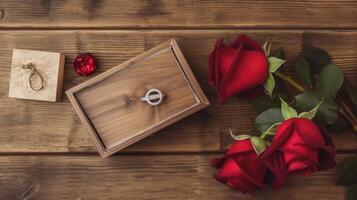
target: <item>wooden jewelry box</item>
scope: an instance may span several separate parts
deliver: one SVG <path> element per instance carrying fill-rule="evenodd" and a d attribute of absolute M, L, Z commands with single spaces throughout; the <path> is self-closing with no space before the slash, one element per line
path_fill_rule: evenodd
<path fill-rule="evenodd" d="M 74 87 L 66 91 L 68 97 L 73 106 L 98 149 L 100 155 L 104 158 L 128 146 L 189 115 L 209 105 L 208 100 L 202 90 L 189 67 L 178 46 L 175 40 L 170 40 L 130 60 Z"/>

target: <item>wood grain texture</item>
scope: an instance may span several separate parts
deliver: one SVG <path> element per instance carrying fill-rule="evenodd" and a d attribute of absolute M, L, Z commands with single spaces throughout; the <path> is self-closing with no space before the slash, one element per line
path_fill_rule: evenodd
<path fill-rule="evenodd" d="M 138 152 L 182 152 L 223 151 L 231 141 L 227 128 L 235 128 L 243 134 L 251 134 L 255 132 L 252 128 L 252 124 L 255 114 L 249 102 L 233 98 L 224 105 L 219 105 L 214 87 L 208 86 L 208 55 L 212 49 L 215 39 L 219 37 L 228 37 L 232 39 L 236 34 L 245 33 L 262 42 L 269 36 L 275 35 L 277 38 L 274 45 L 286 49 L 288 59 L 297 55 L 303 45 L 313 45 L 326 49 L 332 56 L 334 60 L 342 69 L 348 79 L 356 84 L 357 76 L 357 33 L 350 31 L 303 31 L 213 30 L 131 31 L 67 31 L 1 31 L 0 36 L 0 87 L 0 152 L 96 152 L 93 144 L 67 99 L 63 98 L 62 102 L 53 103 L 8 99 L 8 89 L 12 48 L 21 48 L 54 51 L 62 51 L 66 56 L 64 83 L 64 90 L 68 89 L 88 78 L 76 76 L 71 63 L 79 52 L 91 52 L 98 58 L 99 68 L 96 74 L 103 72 L 137 55 L 142 52 L 171 38 L 176 38 L 197 79 L 211 102 L 211 106 L 167 128 L 129 148 L 125 151 Z M 333 135 L 338 150 L 357 150 L 356 139 L 352 133 Z"/>
<path fill-rule="evenodd" d="M 309 177 L 291 176 L 286 186 L 278 191 L 273 191 L 267 187 L 254 197 L 233 191 L 212 179 L 213 169 L 209 167 L 209 160 L 219 154 L 205 154 L 209 152 L 222 152 L 232 141 L 228 132 L 229 127 L 238 130 L 243 134 L 256 134 L 252 127 L 255 114 L 249 102 L 233 98 L 224 105 L 219 105 L 214 88 L 208 86 L 208 56 L 217 37 L 229 37 L 231 41 L 237 34 L 245 33 L 262 43 L 268 36 L 276 36 L 274 48 L 283 47 L 289 59 L 296 55 L 304 45 L 312 45 L 326 49 L 353 84 L 357 87 L 357 0 L 305 0 L 301 1 L 267 0 L 254 1 L 238 0 L 96 0 L 61 1 L 57 0 L 0 0 L 0 187 L 0 199 L 179 199 L 224 199 L 299 200 L 342 199 L 346 188 L 334 185 L 340 172 L 342 160 L 356 154 L 357 146 L 356 136 L 351 132 L 332 136 L 338 151 L 336 168 Z M 97 150 L 66 97 L 56 103 L 32 101 L 8 98 L 8 94 L 12 49 L 18 48 L 62 52 L 66 57 L 63 91 L 68 89 L 88 79 L 75 74 L 72 63 L 76 55 L 83 52 L 93 53 L 99 59 L 97 75 L 171 38 L 177 40 L 196 77 L 210 100 L 211 106 L 166 128 L 126 149 L 124 153 L 104 160 L 93 154 Z M 294 77 L 290 69 L 285 71 Z"/>
<path fill-rule="evenodd" d="M 357 1 L 305 0 L 301 1 L 297 0 L 288 1 L 280 0 L 268 0 L 258 1 L 240 0 L 236 1 L 232 0 L 159 0 L 152 1 L 136 0 L 127 1 L 123 0 L 92 0 L 88 1 L 84 0 L 76 1 L 35 0 L 30 2 L 23 0 L 2 0 L 0 6 L 0 27 L 11 28 L 25 28 L 29 27 L 44 28 L 163 28 L 230 28 L 234 27 L 267 28 L 357 28 Z"/>
<path fill-rule="evenodd" d="M 286 185 L 280 190 L 272 191 L 267 184 L 263 191 L 258 191 L 256 197 L 234 191 L 213 179 L 214 170 L 209 165 L 210 158 L 221 155 L 156 155 L 114 156 L 104 160 L 97 156 L 0 156 L 0 199 L 89 199 L 180 199 L 184 200 L 188 199 L 197 200 L 237 199 L 278 200 L 286 199 L 287 195 L 291 200 L 307 199 L 311 200 L 332 199 L 343 199 L 345 187 L 335 185 L 341 168 L 341 162 L 352 154 L 344 154 L 337 157 L 338 167 L 317 173 L 313 176 L 306 177 L 297 175 L 289 177 Z"/>

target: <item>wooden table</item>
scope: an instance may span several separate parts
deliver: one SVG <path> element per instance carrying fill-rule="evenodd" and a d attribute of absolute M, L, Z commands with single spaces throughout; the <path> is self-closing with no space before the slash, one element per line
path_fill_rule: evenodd
<path fill-rule="evenodd" d="M 268 187 L 254 197 L 233 191 L 213 180 L 209 161 L 212 157 L 220 155 L 232 141 L 228 132 L 229 127 L 237 129 L 242 133 L 255 134 L 252 124 L 255 114 L 249 102 L 233 99 L 223 106 L 218 103 L 215 89 L 208 86 L 208 55 L 212 49 L 215 39 L 219 37 L 231 37 L 243 32 L 263 43 L 268 36 L 277 36 L 274 46 L 286 49 L 288 58 L 296 56 L 304 44 L 325 48 L 332 55 L 333 61 L 341 67 L 350 81 L 356 84 L 357 74 L 357 1 L 310 0 L 306 1 L 277 1 L 273 0 L 251 1 L 212 0 L 126 1 L 105 0 L 59 1 L 35 0 L 31 1 L 11 0 L 1 0 L 0 5 L 0 188 L 0 199 L 221 199 L 342 199 L 346 188 L 335 185 L 343 160 L 356 153 L 357 145 L 356 136 L 351 132 L 332 136 L 338 151 L 336 168 L 308 177 L 296 176 L 290 177 L 286 186 L 278 191 L 272 191 Z M 12 49 L 17 48 L 63 52 L 66 56 L 64 83 L 64 91 L 87 79 L 75 74 L 71 63 L 79 52 L 90 52 L 97 56 L 99 64 L 98 74 L 107 70 L 170 38 L 176 38 L 196 76 L 212 103 L 210 107 L 187 118 L 128 148 L 123 152 L 103 160 L 98 156 L 91 140 L 66 97 L 57 103 L 12 99 L 8 98 L 8 90 Z"/>

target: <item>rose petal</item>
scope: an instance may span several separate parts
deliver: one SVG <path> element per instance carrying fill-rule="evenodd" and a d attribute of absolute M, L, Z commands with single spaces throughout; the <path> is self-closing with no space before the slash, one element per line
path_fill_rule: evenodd
<path fill-rule="evenodd" d="M 272 143 L 261 156 L 263 161 L 271 171 L 270 180 L 274 187 L 284 183 L 284 176 L 287 175 L 284 168 L 290 173 L 297 172 L 307 175 L 318 170 L 331 167 L 335 165 L 334 159 L 335 153 L 334 146 L 331 139 L 314 124 L 311 120 L 298 118 L 294 118 L 285 121 L 278 127 Z"/>
<path fill-rule="evenodd" d="M 209 56 L 209 71 L 210 69 L 209 78 L 209 83 L 212 85 L 216 85 L 217 82 L 216 77 L 216 71 L 217 65 L 216 67 L 217 61 L 216 62 L 217 52 L 217 48 L 219 48 L 223 42 L 223 38 L 219 38 L 221 39 L 217 39 L 215 45 L 214 49 Z"/>
<path fill-rule="evenodd" d="M 258 157 L 249 139 L 244 140 L 240 140 L 231 145 L 230 149 L 227 152 L 224 157 L 220 158 L 216 158 L 212 159 L 211 164 L 215 167 L 219 167 L 221 168 L 218 173 L 214 176 L 217 180 L 223 183 L 236 190 L 243 192 L 248 192 L 254 194 L 255 188 L 262 188 L 264 179 L 266 174 L 266 167 Z"/>
<path fill-rule="evenodd" d="M 234 159 L 227 159 L 225 163 L 219 173 L 219 177 L 224 178 L 241 177 L 245 177 L 246 173 L 244 173 L 240 167 L 241 166 L 238 166 Z"/>
<path fill-rule="evenodd" d="M 306 152 L 301 151 L 292 149 L 286 149 L 282 150 L 282 151 L 284 155 L 284 161 L 286 164 L 287 165 L 291 162 L 297 160 L 307 160 L 312 163 L 318 163 L 318 150 L 313 148 L 306 148 L 307 150 L 305 150 Z M 308 150 L 310 150 L 310 152 L 308 153 L 306 153 Z"/>
<path fill-rule="evenodd" d="M 232 67 L 228 68 L 228 70 L 218 86 L 219 96 L 221 102 L 223 103 L 230 97 L 237 94 L 243 93 L 264 83 L 267 77 L 268 73 L 267 59 L 264 53 L 257 51 L 249 51 L 242 49 L 237 56 L 234 63 L 232 63 Z"/>
<path fill-rule="evenodd" d="M 250 139 L 245 139 L 247 140 L 241 140 L 236 142 L 232 144 L 230 148 L 227 152 L 225 156 L 226 159 L 234 159 L 236 163 L 234 164 L 239 165 L 239 166 L 250 178 L 251 181 L 255 183 L 258 187 L 263 187 L 263 181 L 266 169 L 266 168 L 263 164 L 260 159 L 257 159 L 257 155 L 251 143 Z"/>
<path fill-rule="evenodd" d="M 320 128 L 322 135 L 326 144 L 327 145 L 323 148 L 320 147 L 321 151 L 319 153 L 319 170 L 324 170 L 329 169 L 336 166 L 335 158 L 336 152 L 335 147 L 333 143 L 332 139 L 323 128 Z"/>
<path fill-rule="evenodd" d="M 282 187 L 284 185 L 288 174 L 287 169 L 285 165 L 283 156 L 282 152 L 278 151 L 274 153 L 274 154 L 264 158 L 262 158 L 262 161 L 268 168 L 270 170 L 268 174 L 268 179 L 271 184 L 271 187 L 275 189 Z"/>
<path fill-rule="evenodd" d="M 255 184 L 257 186 L 260 188 L 264 187 L 263 186 L 263 182 L 266 171 L 266 166 L 264 165 L 263 164 L 261 160 L 257 158 L 257 155 L 255 151 L 251 151 L 251 152 L 245 154 L 241 156 L 238 156 L 234 157 L 234 158 L 236 162 L 240 167 L 251 179 Z"/>
<path fill-rule="evenodd" d="M 290 162 L 290 160 L 295 158 L 296 157 L 300 157 L 307 158 L 313 162 L 317 162 L 318 160 L 318 150 L 315 148 L 309 148 L 307 145 L 306 147 L 305 138 L 302 138 L 297 129 L 294 129 L 289 138 L 280 148 L 284 152 L 284 156 L 285 162 Z M 307 137 L 309 136 L 304 136 Z"/>
<path fill-rule="evenodd" d="M 305 119 L 300 119 L 296 122 L 298 122 L 297 128 L 299 132 L 300 135 L 304 135 L 304 139 L 303 144 L 305 147 L 314 148 L 319 150 L 318 156 L 319 164 L 320 162 L 319 169 L 319 170 L 326 169 L 328 169 L 335 166 L 336 165 L 335 160 L 335 156 L 336 152 L 332 140 L 329 135 L 325 133 L 325 131 L 316 126 L 312 121 Z M 311 132 L 309 131 L 307 130 L 311 130 Z"/>
<path fill-rule="evenodd" d="M 237 164 L 234 159 L 227 159 L 225 163 L 220 171 L 218 175 L 219 178 L 223 180 L 233 180 L 234 178 L 239 179 L 242 184 L 240 185 L 241 187 L 239 188 L 245 188 L 248 192 L 252 193 L 253 190 L 254 192 L 255 184 L 255 180 L 248 174 L 238 165 Z"/>
<path fill-rule="evenodd" d="M 225 45 L 222 38 L 216 41 L 215 49 L 211 53 L 209 57 L 209 84 L 217 86 L 220 102 L 223 103 L 231 96 L 238 94 L 247 93 L 243 95 L 250 99 L 264 94 L 262 87 L 257 90 L 253 89 L 264 83 L 268 75 L 268 64 L 267 59 L 263 50 L 257 42 L 242 34 L 241 36 L 237 37 L 234 43 L 230 46 Z M 247 52 L 242 55 L 242 51 Z M 251 94 L 249 90 L 252 90 Z"/>
<path fill-rule="evenodd" d="M 221 40 L 217 40 L 215 50 L 211 53 L 215 53 L 215 57 L 211 59 L 214 61 L 214 65 L 212 65 L 211 75 L 209 75 L 213 77 L 210 78 L 214 84 L 214 85 L 218 86 L 227 74 L 232 66 L 232 64 L 237 57 L 239 53 L 237 49 L 234 49 L 229 47 L 223 43 L 223 39 L 219 39 Z"/>
<path fill-rule="evenodd" d="M 242 48 L 247 50 L 251 50 L 262 51 L 260 52 L 264 53 L 264 51 L 260 45 L 255 41 L 249 37 L 245 35 L 241 35 L 237 37 L 235 41 L 231 46 L 233 48 L 240 48 L 238 47 L 243 46 Z"/>
<path fill-rule="evenodd" d="M 250 139 L 244 139 L 246 140 L 241 140 L 234 142 L 226 153 L 226 156 L 230 156 L 234 155 L 238 153 L 242 153 L 251 152 L 254 150 L 250 141 Z"/>
<path fill-rule="evenodd" d="M 308 167 L 312 164 L 310 163 L 309 163 L 303 160 L 300 160 L 296 161 L 292 161 L 288 166 L 288 171 L 291 173 L 295 171 L 303 170 L 307 168 L 310 168 Z"/>
<path fill-rule="evenodd" d="M 297 173 L 302 174 L 306 176 L 311 174 L 317 171 L 318 170 L 317 165 L 317 163 L 312 162 L 308 160 L 302 158 L 298 158 L 292 161 L 292 162 L 288 164 L 289 168 L 289 172 L 292 173 Z M 295 166 L 290 166 L 293 165 Z"/>
<path fill-rule="evenodd" d="M 261 154 L 261 157 L 264 158 L 269 156 L 278 150 L 280 147 L 281 146 L 286 143 L 287 140 L 291 135 L 294 128 L 293 120 L 290 119 L 285 121 L 280 125 L 277 128 L 275 136 L 274 136 L 272 144 Z"/>
<path fill-rule="evenodd" d="M 298 142 L 302 142 L 304 144 L 312 144 L 324 146 L 325 144 L 324 140 L 318 127 L 310 120 L 303 118 L 296 118 L 298 119 L 294 119 L 295 127 L 296 130 L 298 135 L 300 135 L 300 141 Z"/>

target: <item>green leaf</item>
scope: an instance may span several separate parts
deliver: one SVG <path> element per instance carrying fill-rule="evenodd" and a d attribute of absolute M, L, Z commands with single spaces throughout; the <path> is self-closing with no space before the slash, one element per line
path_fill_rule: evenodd
<path fill-rule="evenodd" d="M 263 139 L 259 137 L 254 136 L 250 138 L 250 140 L 255 151 L 258 155 L 262 153 L 267 147 L 268 146 L 267 142 Z"/>
<path fill-rule="evenodd" d="M 258 115 L 255 119 L 254 125 L 257 130 L 261 133 L 263 133 L 264 132 L 274 124 L 280 122 L 282 122 L 284 119 L 280 108 L 272 108 L 265 111 Z"/>
<path fill-rule="evenodd" d="M 284 60 L 285 56 L 284 50 L 281 48 L 278 49 L 271 53 L 271 56 L 274 57 Z"/>
<path fill-rule="evenodd" d="M 353 186 L 348 187 L 345 195 L 345 200 L 356 200 L 357 198 L 357 184 L 355 185 L 351 185 Z"/>
<path fill-rule="evenodd" d="M 317 104 L 319 105 L 314 106 L 316 107 L 311 110 L 307 112 L 303 112 L 298 115 L 299 118 L 303 118 L 310 119 L 310 120 L 314 118 L 318 110 L 318 109 L 323 102 L 324 101 L 319 101 L 321 102 Z"/>
<path fill-rule="evenodd" d="M 313 72 L 318 73 L 321 71 L 322 67 L 327 65 L 331 63 L 331 58 L 327 52 L 322 49 L 310 47 L 306 47 L 308 48 L 304 48 L 302 54 L 309 62 L 309 63 L 312 68 Z"/>
<path fill-rule="evenodd" d="M 269 95 L 263 95 L 265 96 L 258 97 L 252 100 L 252 103 L 254 107 L 257 114 L 259 114 L 266 110 L 270 108 L 276 107 L 280 107 L 280 102 L 279 98 L 275 97 L 267 96 Z"/>
<path fill-rule="evenodd" d="M 357 157 L 354 157 L 347 159 L 344 163 L 342 170 L 342 174 L 339 179 L 337 183 L 340 185 L 348 186 L 353 184 L 357 184 Z"/>
<path fill-rule="evenodd" d="M 265 95 L 256 98 L 251 101 L 255 109 L 257 114 L 259 114 L 266 110 L 270 108 L 280 108 L 281 106 L 280 98 L 279 97 L 283 98 L 286 101 L 290 101 L 291 99 L 291 97 L 284 93 L 276 93 L 278 94 L 274 94 L 274 96 Z"/>
<path fill-rule="evenodd" d="M 311 80 L 310 67 L 308 61 L 304 58 L 300 56 L 293 61 L 293 66 L 297 74 L 300 81 L 304 83 L 310 85 L 308 86 L 312 86 Z"/>
<path fill-rule="evenodd" d="M 252 137 L 251 135 L 247 135 L 243 134 L 241 135 L 237 135 L 233 134 L 232 130 L 230 129 L 229 129 L 231 137 L 235 140 L 243 140 L 248 139 Z"/>
<path fill-rule="evenodd" d="M 357 111 L 357 88 L 356 88 L 352 85 L 348 79 L 347 78 L 344 82 L 343 86 L 342 87 L 343 91 L 349 96 L 351 101 L 354 105 L 354 106 Z"/>
<path fill-rule="evenodd" d="M 274 57 L 270 57 L 268 58 L 269 66 L 269 72 L 273 73 L 274 72 L 278 70 L 284 63 L 285 61 L 281 59 Z"/>
<path fill-rule="evenodd" d="M 273 75 L 271 74 L 273 73 L 269 73 L 269 75 L 263 86 L 264 86 L 265 89 L 267 94 L 272 95 L 275 85 L 275 80 Z"/>
<path fill-rule="evenodd" d="M 319 121 L 321 121 L 326 124 L 333 124 L 337 120 L 339 115 L 337 106 L 332 99 L 323 99 L 315 93 L 311 92 L 306 92 L 295 96 L 295 98 L 297 107 L 301 109 L 303 111 L 307 111 L 312 109 L 322 100 L 324 101 L 323 102 L 318 109 L 316 116 Z"/>
<path fill-rule="evenodd" d="M 329 98 L 334 97 L 341 87 L 343 83 L 344 79 L 343 72 L 337 66 L 333 64 L 329 64 L 323 68 L 322 69 L 318 79 L 316 83 L 316 87 L 317 91 L 325 97 Z"/>
<path fill-rule="evenodd" d="M 339 115 L 337 120 L 332 124 L 326 126 L 328 130 L 332 132 L 333 133 L 337 133 L 335 134 L 341 133 L 349 129 L 350 127 L 350 125 L 347 120 L 343 117 Z"/>
<path fill-rule="evenodd" d="M 272 126 L 268 128 L 265 132 L 262 133 L 260 137 L 264 139 L 266 136 L 271 135 L 275 135 L 275 134 L 277 127 L 282 123 L 280 122 L 273 124 Z"/>
<path fill-rule="evenodd" d="M 280 97 L 281 105 L 282 114 L 285 120 L 292 118 L 297 117 L 297 113 L 295 109 L 291 107 L 281 98 Z"/>
<path fill-rule="evenodd" d="M 339 109 L 337 105 L 334 101 L 329 99 L 325 99 L 321 106 L 320 107 L 318 111 L 318 113 L 321 113 L 322 118 L 325 123 L 327 124 L 331 124 L 335 123 L 338 118 L 339 114 Z"/>

